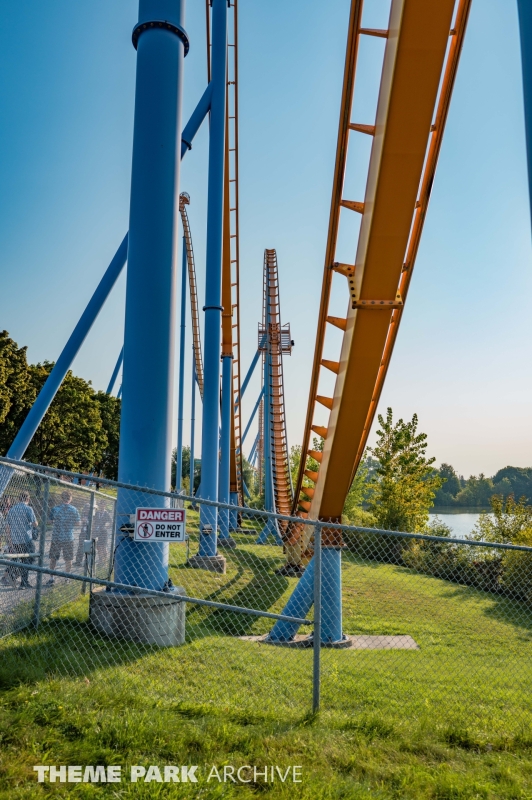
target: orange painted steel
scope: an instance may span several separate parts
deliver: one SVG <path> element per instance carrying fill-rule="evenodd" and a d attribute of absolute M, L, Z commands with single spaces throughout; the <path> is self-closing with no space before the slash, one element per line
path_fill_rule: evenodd
<path fill-rule="evenodd" d="M 186 207 L 190 202 L 190 198 L 188 194 L 184 192 L 180 194 L 179 205 L 185 240 L 187 255 L 187 259 L 189 282 L 193 340 L 193 348 L 195 363 L 197 380 L 201 397 L 203 398 L 203 365 L 201 345 L 199 317 L 199 311 L 194 254 L 190 227 Z"/>
<path fill-rule="evenodd" d="M 334 173 L 327 243 L 325 257 L 325 265 L 318 321 L 313 369 L 312 374 L 299 473 L 295 489 L 293 514 L 298 513 L 298 502 L 302 487 L 306 460 L 305 455 L 310 439 L 313 421 L 315 400 L 318 392 L 318 387 L 332 281 L 331 265 L 334 263 L 340 218 L 340 211 L 349 140 L 349 126 L 351 115 L 359 39 L 358 34 L 362 17 L 363 0 L 352 0 L 350 12 L 344 73 L 340 112 L 338 140 Z"/>
<path fill-rule="evenodd" d="M 350 121 L 362 5 L 361 0 L 352 0 L 325 268 L 303 450 L 306 454 L 312 429 L 324 436 L 324 447 L 318 473 L 313 476 L 314 492 L 302 492 L 303 478 L 306 473 L 306 456 L 302 456 L 293 510 L 312 518 L 339 520 L 349 488 L 364 451 L 402 315 L 427 208 L 470 6 L 470 0 L 392 0 L 375 126 L 361 125 Z M 342 194 L 350 131 L 374 135 L 364 203 L 344 200 Z M 318 389 L 327 321 L 344 331 L 333 398 L 318 398 Z M 362 213 L 360 233 L 354 266 L 334 263 L 341 205 L 350 213 Z M 343 273 L 350 289 L 347 319 L 327 317 L 333 272 Z M 327 427 L 313 424 L 315 402 L 332 406 Z"/>
<path fill-rule="evenodd" d="M 266 333 L 266 343 L 263 347 L 264 354 L 268 351 L 270 355 L 270 368 L 267 376 L 270 402 L 270 408 L 264 411 L 269 414 L 270 424 L 270 441 L 274 496 L 276 513 L 289 515 L 292 507 L 292 494 L 286 424 L 283 371 L 283 354 L 291 351 L 291 342 L 288 325 L 281 325 L 279 286 L 277 257 L 275 249 L 266 249 L 264 255 L 263 300 L 263 320 L 258 333 L 259 347 Z M 267 320 L 267 307 L 269 311 L 269 317 Z"/>

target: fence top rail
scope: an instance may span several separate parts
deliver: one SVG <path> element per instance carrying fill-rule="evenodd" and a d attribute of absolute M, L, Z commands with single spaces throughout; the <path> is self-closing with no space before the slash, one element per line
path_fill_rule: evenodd
<path fill-rule="evenodd" d="M 94 483 L 109 483 L 107 481 L 91 475 L 86 475 L 82 473 L 72 473 L 54 468 L 40 465 L 35 465 L 28 462 L 22 462 L 9 459 L 0 456 L 0 462 L 4 462 L 10 466 L 14 466 L 24 472 L 35 475 L 43 480 L 48 480 L 61 482 L 61 475 L 76 477 Z M 93 488 L 79 484 L 70 484 L 71 487 L 84 492 L 95 494 L 101 497 L 115 502 L 117 498 Z M 51 473 L 59 473 L 58 475 L 50 474 Z"/>
<path fill-rule="evenodd" d="M 0 560 L 0 565 L 51 575 L 81 582 L 94 584 L 144 596 L 164 597 L 166 599 L 171 598 L 181 602 L 188 602 L 192 604 L 204 606 L 255 616 L 263 617 L 305 625 L 313 625 L 313 620 L 279 614 L 271 612 L 226 604 L 215 601 L 211 601 L 180 594 L 171 590 L 165 591 L 152 590 L 93 577 L 75 574 L 21 562 L 14 562 L 2 556 Z"/>
<path fill-rule="evenodd" d="M 510 544 L 435 536 L 430 534 L 419 534 L 407 532 L 357 526 L 349 526 L 338 523 L 279 514 L 205 499 L 198 496 L 191 496 L 178 492 L 165 491 L 152 488 L 118 482 L 110 479 L 97 477 L 93 478 L 95 482 L 117 488 L 121 488 L 146 494 L 174 499 L 179 496 L 183 501 L 230 510 L 237 513 L 248 514 L 295 524 L 317 526 L 331 530 L 366 533 L 418 540 L 431 541 L 451 545 L 464 545 L 470 547 L 478 547 L 505 550 L 514 550 L 532 553 L 532 547 Z M 43 478 L 53 478 L 49 475 L 43 475 L 42 470 L 74 478 L 87 480 L 88 476 L 78 473 L 31 463 L 0 456 L 0 463 L 21 469 L 29 473 L 35 473 Z M 91 491 L 88 487 L 79 486 L 78 488 Z M 110 497 L 104 493 L 99 493 L 108 498 Z"/>

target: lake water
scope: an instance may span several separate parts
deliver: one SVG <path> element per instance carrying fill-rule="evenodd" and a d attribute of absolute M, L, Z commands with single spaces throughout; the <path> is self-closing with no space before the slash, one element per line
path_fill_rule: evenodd
<path fill-rule="evenodd" d="M 451 528 L 453 537 L 458 538 L 464 538 L 471 533 L 480 515 L 478 512 L 465 512 L 461 511 L 456 513 L 437 512 L 429 516 L 437 516 L 443 522 Z"/>

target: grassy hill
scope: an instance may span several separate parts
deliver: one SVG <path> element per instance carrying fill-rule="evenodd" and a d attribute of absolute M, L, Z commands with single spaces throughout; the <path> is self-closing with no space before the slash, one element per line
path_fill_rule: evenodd
<path fill-rule="evenodd" d="M 532 615 L 529 605 L 390 565 L 364 561 L 344 555 L 344 632 L 351 634 L 408 634 L 414 638 L 420 650 L 323 650 L 322 711 L 316 718 L 310 713 L 312 652 L 267 646 L 240 640 L 237 636 L 268 631 L 272 622 L 209 610 L 187 610 L 188 640 L 183 647 L 163 651 L 94 637 L 87 624 L 87 600 L 83 598 L 59 611 L 35 633 L 23 633 L 0 642 L 0 798 L 91 797 L 246 798 L 261 795 L 282 798 L 522 798 L 532 798 Z M 302 765 L 303 781 L 299 784 L 155 784 L 37 784 L 32 766 L 40 764 L 199 764 L 204 777 L 212 765 Z M 270 574 L 279 552 L 275 547 L 257 548 L 243 535 L 223 577 L 185 569 L 183 550 L 172 550 L 173 583 L 229 603 L 261 605 L 280 612 L 295 582 Z"/>

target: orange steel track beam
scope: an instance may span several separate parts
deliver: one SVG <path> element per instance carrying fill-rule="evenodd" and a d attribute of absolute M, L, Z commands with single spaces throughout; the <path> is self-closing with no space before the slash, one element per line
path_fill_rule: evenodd
<path fill-rule="evenodd" d="M 325 258 L 325 264 L 319 313 L 314 360 L 299 471 L 295 488 L 293 514 L 298 513 L 298 507 L 306 465 L 306 452 L 309 444 L 313 421 L 315 400 L 317 395 L 329 302 L 333 275 L 330 267 L 334 261 L 339 226 L 341 203 L 349 139 L 349 125 L 351 116 L 360 27 L 362 15 L 363 0 L 352 0 L 350 14 L 343 84 L 340 109 L 339 131 L 333 182 L 328 234 Z"/>
<path fill-rule="evenodd" d="M 292 503 L 292 491 L 290 483 L 290 471 L 286 423 L 283 369 L 283 352 L 291 352 L 291 343 L 283 344 L 277 257 L 275 249 L 266 249 L 264 253 L 263 324 L 258 337 L 260 342 L 265 332 L 267 339 L 267 345 L 270 355 L 270 368 L 268 372 L 270 408 L 265 408 L 264 413 L 269 414 L 271 458 L 275 504 L 275 511 L 279 514 L 290 515 Z M 269 308 L 269 321 L 267 317 L 267 308 Z"/>
<path fill-rule="evenodd" d="M 353 274 L 344 269 L 350 289 L 350 300 L 328 426 L 325 430 L 324 449 L 310 504 L 300 497 L 306 459 L 302 458 L 294 510 L 300 505 L 311 518 L 340 520 L 347 493 L 363 453 L 390 359 L 411 276 L 434 175 L 471 0 L 458 0 L 455 27 L 451 30 L 455 0 L 392 0 L 373 143 L 360 232 Z M 336 242 L 349 130 L 357 130 L 357 126 L 349 128 L 357 42 L 360 31 L 361 1 L 353 0 L 351 12 L 334 184 L 318 332 L 303 450 L 307 451 L 317 395 Z M 434 125 L 433 118 L 441 78 L 441 85 Z"/>

